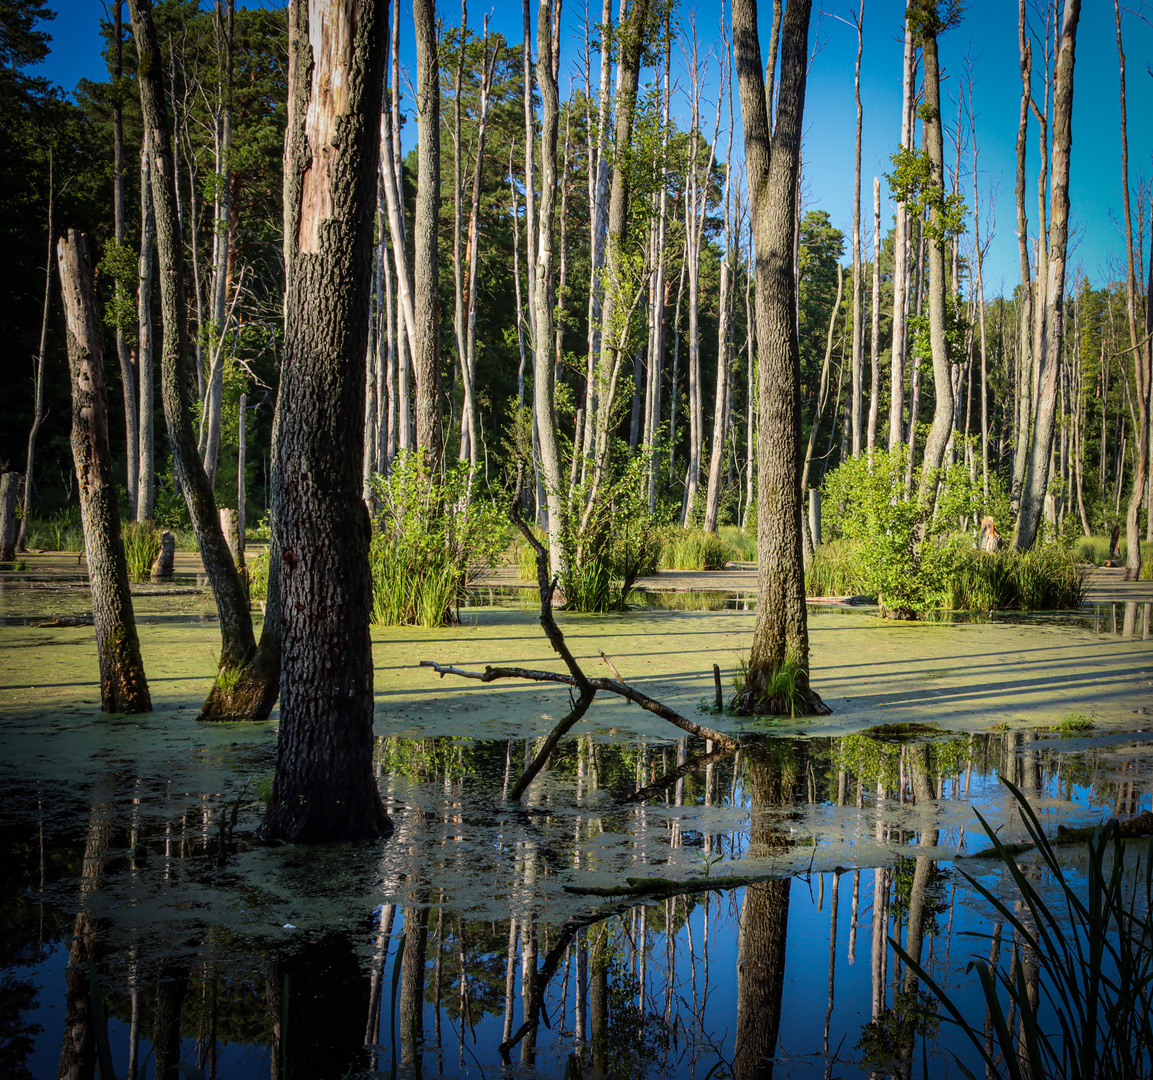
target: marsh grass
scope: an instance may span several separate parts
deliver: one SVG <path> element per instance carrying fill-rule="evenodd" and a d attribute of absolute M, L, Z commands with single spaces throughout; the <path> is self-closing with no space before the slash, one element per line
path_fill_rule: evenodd
<path fill-rule="evenodd" d="M 803 703 L 807 674 L 805 667 L 797 660 L 787 657 L 769 673 L 762 687 L 754 690 L 749 684 L 749 664 L 747 659 L 742 657 L 739 662 L 739 667 L 733 678 L 734 698 L 729 710 L 742 714 L 770 717 L 796 717 L 798 709 Z"/>
<path fill-rule="evenodd" d="M 1024 872 L 981 813 L 977 815 L 1019 897 L 1002 901 L 972 875 L 960 873 L 1012 932 L 1021 948 L 1012 949 L 1009 963 L 995 967 L 980 957 L 970 962 L 969 971 L 977 973 L 986 1006 L 986 1024 L 981 1028 L 967 1021 L 953 995 L 964 991 L 943 989 L 891 938 L 894 948 L 942 1004 L 944 1014 L 965 1032 L 985 1064 L 986 1075 L 1021 1080 L 1056 1078 L 1125 1077 L 1134 1080 L 1153 1075 L 1153 843 L 1132 864 L 1113 820 L 1098 829 L 1087 845 L 1087 880 L 1084 885 L 1071 881 L 1026 797 L 1007 780 L 1023 821 L 1059 896 L 1048 904 L 1035 885 L 1036 872 Z M 964 1075 L 976 1075 L 958 1061 Z"/>
<path fill-rule="evenodd" d="M 707 571 L 723 570 L 738 553 L 733 544 L 717 533 L 709 533 L 699 529 L 672 528 L 665 534 L 662 552 L 660 556 L 660 566 L 664 569 Z"/>
<path fill-rule="evenodd" d="M 78 506 L 70 506 L 58 511 L 47 518 L 30 517 L 26 537 L 27 546 L 32 549 L 54 551 L 78 552 L 84 550 L 84 541 Z"/>
<path fill-rule="evenodd" d="M 1022 553 L 1007 551 L 989 553 L 973 550 L 961 552 L 945 577 L 942 600 L 952 609 L 984 612 L 1009 610 L 1038 611 L 1075 609 L 1081 606 L 1085 597 L 1087 573 L 1074 552 L 1051 545 L 1044 545 Z"/>
<path fill-rule="evenodd" d="M 824 544 L 817 548 L 806 571 L 806 596 L 855 596 L 867 593 L 866 571 L 862 562 L 859 541 L 843 539 Z"/>
<path fill-rule="evenodd" d="M 161 547 L 160 534 L 151 522 L 126 521 L 122 525 L 122 539 L 130 580 L 137 582 L 145 582 L 150 580 L 151 567 L 160 553 Z"/>
<path fill-rule="evenodd" d="M 733 551 L 732 558 L 739 561 L 748 562 L 755 562 L 757 558 L 757 540 L 755 534 L 751 534 L 737 526 L 724 526 L 718 529 L 719 535 L 729 544 Z"/>
<path fill-rule="evenodd" d="M 1101 535 L 1086 537 L 1082 536 L 1073 541 L 1072 550 L 1078 561 L 1100 566 L 1109 559 L 1109 537 Z M 1145 540 L 1141 542 L 1143 574 L 1145 569 L 1153 560 L 1153 541 Z M 1117 561 L 1124 564 L 1127 553 L 1127 542 L 1124 534 L 1120 537 Z"/>

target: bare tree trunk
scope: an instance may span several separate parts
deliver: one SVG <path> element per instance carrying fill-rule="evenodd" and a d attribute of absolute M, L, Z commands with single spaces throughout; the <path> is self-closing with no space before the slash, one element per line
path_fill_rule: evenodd
<path fill-rule="evenodd" d="M 888 448 L 890 452 L 903 441 L 904 389 L 906 343 L 906 309 L 908 305 L 908 212 L 904 201 L 897 204 L 894 238 L 893 306 L 891 361 L 891 393 Z M 915 99 L 916 45 L 912 26 L 906 16 L 904 48 L 902 123 L 902 146 L 911 150 L 913 135 L 913 110 Z"/>
<path fill-rule="evenodd" d="M 34 385 L 34 416 L 28 439 L 24 478 L 23 511 L 20 520 L 15 545 L 16 551 L 23 552 L 27 550 L 26 540 L 33 487 L 35 445 L 39 430 L 44 418 L 44 380 L 46 371 L 47 337 L 51 300 L 51 288 L 53 277 L 54 209 L 54 185 L 53 154 L 50 147 L 48 151 L 49 161 L 47 228 L 47 256 L 45 266 L 45 286 L 40 339 Z M 122 330 L 118 330 L 118 339 L 123 336 Z"/>
<path fill-rule="evenodd" d="M 880 371 L 879 345 L 880 341 L 880 245 L 881 227 L 879 178 L 874 177 L 874 234 L 871 291 L 870 366 L 870 400 L 867 424 L 866 445 L 870 461 L 875 450 L 877 429 L 879 419 Z"/>
<path fill-rule="evenodd" d="M 72 396 L 72 451 L 77 476 L 100 670 L 102 711 L 118 713 L 144 713 L 152 709 L 137 636 L 120 529 L 120 516 L 108 440 L 102 341 L 86 242 L 80 233 L 70 229 L 57 248 L 67 330 Z"/>
<path fill-rule="evenodd" d="M 809 653 L 803 571 L 799 445 L 801 432 L 794 250 L 797 190 L 806 72 L 806 54 L 811 0 L 789 0 L 781 28 L 781 73 L 776 126 L 771 131 L 754 0 L 734 0 L 733 37 L 745 136 L 745 151 L 755 243 L 760 411 L 758 455 L 758 551 L 759 571 L 757 617 L 743 698 L 750 711 L 780 709 L 784 703 L 770 699 L 769 681 L 786 663 L 796 668 L 796 692 L 790 706 L 802 714 L 827 710 L 808 684 Z"/>
<path fill-rule="evenodd" d="M 1081 0 L 1066 0 L 1062 21 L 1054 91 L 1052 173 L 1044 330 L 1038 355 L 1042 361 L 1030 460 L 1013 547 L 1020 551 L 1028 550 L 1036 538 L 1048 485 L 1060 362 L 1062 353 L 1065 279 L 1069 202 L 1069 170 L 1075 41 Z"/>
<path fill-rule="evenodd" d="M 385 4 L 375 0 L 294 0 L 289 12 L 290 90 L 286 156 L 307 161 L 285 203 L 285 235 L 294 250 L 288 263 L 285 352 L 281 375 L 276 453 L 278 482 L 273 492 L 273 522 L 280 555 L 284 611 L 305 613 L 283 621 L 281 717 L 273 795 L 263 834 L 296 843 L 358 838 L 391 831 L 372 770 L 373 670 L 369 624 L 373 594 L 368 559 L 370 524 L 361 489 L 363 427 L 346 419 L 363 415 L 373 238 L 371 225 L 379 163 L 379 125 L 388 30 Z M 299 67 L 311 44 L 311 71 Z"/>
<path fill-rule="evenodd" d="M 418 186 L 414 228 L 414 302 L 415 330 L 413 354 L 416 383 L 416 446 L 426 452 L 428 467 L 440 468 L 443 447 L 440 412 L 439 364 L 438 226 L 440 199 L 440 76 L 434 0 L 413 0 L 417 48 Z"/>
<path fill-rule="evenodd" d="M 152 282 L 155 251 L 155 218 L 152 199 L 150 159 L 146 144 L 141 151 L 141 239 L 138 266 L 137 301 L 137 360 L 139 376 L 139 491 L 137 505 L 137 521 L 149 521 L 153 519 L 155 494 L 154 385 L 154 372 L 152 326 Z"/>
<path fill-rule="evenodd" d="M 854 19 L 858 40 L 855 67 L 856 132 L 852 239 L 853 307 L 851 436 L 852 456 L 860 456 L 862 449 L 862 410 L 864 339 L 862 322 L 863 314 L 863 294 L 861 222 L 861 153 L 863 114 L 860 87 L 861 62 L 863 47 L 863 26 L 864 0 L 860 0 L 860 8 Z"/>
<path fill-rule="evenodd" d="M 720 284 L 718 300 L 718 354 L 713 432 L 704 523 L 705 531 L 716 532 L 721 492 L 721 476 L 728 425 L 731 375 L 729 361 L 730 316 L 731 300 L 730 293 L 735 257 L 735 243 L 730 210 L 731 168 L 726 168 L 724 196 L 725 250 L 720 269 Z M 732 160 L 733 119 L 732 106 L 731 66 L 727 36 L 722 28 L 724 38 L 727 93 L 729 104 L 729 128 L 726 164 Z"/>
<path fill-rule="evenodd" d="M 944 199 L 943 140 L 937 43 L 938 25 L 935 14 L 925 17 L 925 24 L 921 27 L 925 93 L 922 125 L 924 144 L 930 161 L 926 201 L 930 207 L 925 227 L 928 234 L 929 260 L 928 301 L 935 398 L 934 417 L 926 441 L 918 496 L 924 528 L 931 513 L 937 487 L 938 476 L 953 428 L 953 399 L 946 327 L 946 289 Z"/>
<path fill-rule="evenodd" d="M 555 368 L 551 351 L 553 340 L 553 307 L 551 296 L 553 269 L 553 235 L 556 203 L 559 94 L 554 66 L 554 27 L 560 24 L 560 0 L 540 4 L 538 17 L 536 74 L 542 102 L 541 139 L 542 187 L 537 235 L 538 249 L 534 267 L 535 319 L 533 349 L 534 411 L 548 511 L 549 550 L 552 576 L 563 573 L 567 556 L 563 548 L 565 501 L 563 497 L 560 453 L 558 444 L 555 393 Z"/>

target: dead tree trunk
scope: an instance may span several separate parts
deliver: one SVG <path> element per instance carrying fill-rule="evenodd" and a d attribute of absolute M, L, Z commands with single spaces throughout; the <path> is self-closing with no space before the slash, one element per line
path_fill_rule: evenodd
<path fill-rule="evenodd" d="M 72 399 L 72 424 L 71 443 L 78 484 L 100 671 L 102 711 L 115 713 L 138 713 L 152 710 L 136 630 L 120 528 L 120 516 L 108 440 L 102 342 L 86 243 L 80 233 L 71 230 L 58 246 L 59 269 L 66 320 Z"/>
<path fill-rule="evenodd" d="M 1066 0 L 1061 27 L 1054 96 L 1051 196 L 1044 328 L 1039 353 L 1041 368 L 1029 466 L 1013 547 L 1019 551 L 1029 550 L 1036 538 L 1048 485 L 1064 327 L 1063 322 L 1069 203 L 1069 174 L 1076 33 L 1080 10 L 1080 0 Z"/>
<path fill-rule="evenodd" d="M 363 426 L 347 419 L 363 416 L 381 99 L 387 38 L 386 4 L 377 0 L 306 0 L 295 0 L 290 9 L 290 97 L 286 157 L 307 162 L 285 204 L 285 235 L 293 245 L 287 284 L 285 353 L 281 373 L 273 513 L 284 612 L 281 664 L 281 717 L 275 783 L 264 835 L 297 842 L 355 839 L 391 831 L 372 771 L 373 673 L 369 623 L 373 593 L 368 558 L 370 523 L 362 496 Z"/>
<path fill-rule="evenodd" d="M 139 380 L 139 482 L 137 506 L 137 521 L 151 521 L 154 514 L 155 484 L 154 445 L 154 381 L 152 323 L 152 281 L 155 250 L 155 226 L 151 190 L 151 172 L 147 145 L 141 151 L 141 243 L 138 264 L 137 302 L 137 360 Z"/>
<path fill-rule="evenodd" d="M 17 515 L 17 506 L 21 478 L 19 473 L 12 471 L 0 473 L 0 563 L 8 563 L 14 559 L 17 547 L 18 528 Z"/>
<path fill-rule="evenodd" d="M 891 391 L 888 448 L 891 452 L 902 442 L 904 418 L 904 388 L 906 345 L 906 309 L 908 305 L 908 230 L 909 214 L 904 200 L 897 203 L 894 237 L 893 304 L 891 361 Z M 915 98 L 916 45 L 912 26 L 906 16 L 904 50 L 902 124 L 902 148 L 911 149 L 913 133 L 913 109 Z M 910 427 L 914 421 L 911 415 Z"/>
<path fill-rule="evenodd" d="M 211 486 L 202 466 L 191 422 L 184 262 L 176 195 L 175 165 L 161 75 L 160 57 L 150 0 L 128 0 L 139 57 L 138 76 L 145 134 L 151 163 L 151 183 L 160 276 L 163 343 L 161 366 L 162 398 L 176 476 L 185 497 L 203 561 L 213 587 L 220 619 L 221 651 L 218 678 L 198 717 L 207 720 L 266 719 L 276 696 L 274 672 L 254 662 L 258 659 L 247 592 L 222 534 Z"/>
<path fill-rule="evenodd" d="M 757 619 L 741 706 L 749 712 L 794 711 L 808 714 L 829 711 L 808 683 L 809 653 L 803 567 L 799 450 L 801 430 L 794 245 L 801 134 L 806 78 L 806 51 L 812 0 L 789 0 L 781 27 L 781 71 L 776 122 L 771 127 L 754 0 L 735 0 L 732 11 L 735 64 L 740 89 L 752 223 L 756 247 L 756 293 L 759 400 L 758 451 L 758 592 Z M 795 673 L 793 701 L 785 704 L 770 690 L 773 677 L 788 665 Z"/>

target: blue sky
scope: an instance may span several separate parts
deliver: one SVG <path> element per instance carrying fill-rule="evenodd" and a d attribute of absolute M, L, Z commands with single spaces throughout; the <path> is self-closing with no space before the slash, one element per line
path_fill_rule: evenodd
<path fill-rule="evenodd" d="M 1018 280 L 1014 198 L 1016 133 L 1019 102 L 1016 4 L 1011 0 L 969 0 L 961 24 L 939 40 L 946 95 L 956 95 L 970 58 L 973 66 L 983 232 L 988 230 L 990 208 L 995 214 L 995 229 L 985 265 L 986 294 L 1011 291 Z M 1076 56 L 1071 183 L 1073 242 L 1071 265 L 1099 285 L 1124 267 L 1117 64 L 1113 5 L 1106 0 L 1083 0 Z M 821 42 L 810 73 L 806 106 L 804 197 L 806 206 L 826 209 L 837 227 L 851 232 L 855 110 L 852 85 L 857 33 L 847 22 L 856 6 L 846 0 L 816 0 L 811 39 Z M 863 218 L 871 231 L 873 175 L 882 175 L 882 221 L 886 230 L 891 215 L 883 176 L 899 137 L 903 6 L 900 0 L 866 0 L 862 67 L 863 127 L 862 176 Z M 1148 0 L 1127 0 L 1124 27 L 1128 85 L 1130 180 L 1135 213 L 1139 183 L 1153 178 L 1153 82 L 1153 4 Z M 53 37 L 53 52 L 37 72 L 70 90 L 81 77 L 104 78 L 98 27 L 106 9 L 100 0 L 54 0 L 59 15 L 48 27 Z M 562 90 L 569 78 L 577 79 L 586 0 L 565 0 L 561 62 Z M 692 13 L 704 52 L 719 43 L 720 0 L 706 0 L 694 6 L 681 0 L 679 17 L 686 32 Z M 468 17 L 475 27 L 488 11 L 494 27 L 513 41 L 521 38 L 521 6 L 508 0 L 484 8 L 474 0 Z M 1039 162 L 1035 124 L 1031 124 L 1028 190 L 1031 236 L 1036 230 L 1036 173 Z M 402 62 L 411 65 L 413 55 L 411 1 L 402 0 Z M 712 98 L 702 111 L 710 128 L 715 107 L 717 60 L 711 59 L 705 92 Z M 687 118 L 687 76 L 678 57 L 680 93 L 678 113 Z M 971 204 L 971 158 L 967 148 L 962 165 L 962 191 Z M 442 17 L 449 26 L 459 22 L 459 4 L 441 4 Z M 762 3 L 762 43 L 767 42 L 769 3 Z M 956 107 L 945 106 L 947 124 L 952 125 Z"/>

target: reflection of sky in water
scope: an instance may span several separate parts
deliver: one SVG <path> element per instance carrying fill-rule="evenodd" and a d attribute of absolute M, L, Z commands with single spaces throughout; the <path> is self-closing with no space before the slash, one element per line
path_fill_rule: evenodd
<path fill-rule="evenodd" d="M 121 782 L 104 805 L 113 829 L 101 884 L 88 897 L 108 950 L 97 961 L 112 1013 L 109 1030 L 119 1070 L 127 1060 L 129 960 L 139 949 L 146 1017 L 158 954 L 192 957 L 188 1002 L 203 997 L 205 963 L 216 965 L 218 992 L 231 1010 L 253 1013 L 248 1040 L 219 1043 L 216 1075 L 240 1078 L 269 1076 L 271 1012 L 263 1003 L 274 960 L 336 929 L 348 939 L 361 972 L 377 971 L 384 1004 L 374 1035 L 381 1047 L 375 1067 L 389 1072 L 393 1042 L 388 1005 L 406 904 L 416 888 L 430 906 L 424 1014 L 424 1075 L 498 1074 L 510 915 L 537 925 L 538 965 L 569 921 L 622 907 L 609 921 L 613 986 L 626 987 L 644 959 L 647 1024 L 618 1035 L 624 1048 L 650 1048 L 652 1060 L 628 1063 L 623 1075 L 703 1077 L 719 1059 L 732 1060 L 737 1021 L 739 916 L 749 888 L 645 902 L 647 935 L 639 942 L 640 905 L 564 893 L 564 883 L 617 884 L 628 873 L 690 880 L 739 873 L 791 874 L 777 1076 L 823 1074 L 829 1056 L 838 1056 L 833 1075 L 864 1075 L 860 1037 L 873 1012 L 878 979 L 891 1006 L 899 967 L 890 948 L 874 955 L 874 881 L 896 868 L 907 892 L 917 856 L 940 860 L 934 924 L 921 956 L 930 973 L 960 994 L 975 1021 L 982 1015 L 975 978 L 963 973 L 971 956 L 988 953 L 988 942 L 965 935 L 990 933 L 992 916 L 953 868 L 959 865 L 1000 895 L 1011 896 L 1005 873 L 986 861 L 950 863 L 962 840 L 969 853 L 986 845 L 974 807 L 1015 840 L 1023 833 L 998 777 L 1002 770 L 1035 788 L 1031 798 L 1046 826 L 1099 820 L 1102 811 L 1130 813 L 1150 805 L 1148 743 L 1138 736 L 1025 740 L 1012 733 L 961 739 L 943 752 L 942 798 L 924 807 L 877 796 L 875 778 L 863 783 L 858 810 L 856 778 L 847 774 L 844 806 L 836 806 L 841 739 L 779 744 L 803 763 L 788 786 L 792 800 L 756 812 L 778 841 L 788 836 L 795 845 L 756 858 L 749 855 L 752 783 L 745 769 L 717 761 L 709 807 L 702 774 L 686 776 L 679 807 L 675 783 L 641 806 L 622 804 L 640 771 L 647 783 L 677 762 L 677 745 L 583 739 L 583 758 L 568 755 L 531 790 L 522 811 L 499 800 L 508 751 L 523 753 L 523 744 L 394 740 L 381 779 L 399 831 L 385 844 L 318 850 L 251 847 L 258 809 L 248 805 L 239 823 L 241 841 L 224 868 L 213 870 L 204 846 L 228 811 L 228 795 L 186 794 L 165 784 Z M 65 978 L 88 810 L 64 790 L 48 825 L 47 843 L 77 853 L 40 900 L 39 881 L 27 877 L 19 883 L 26 920 L 44 917 L 47 943 L 39 961 L 6 969 L 14 978 L 36 982 L 40 997 L 23 1021 L 43 1025 L 28 1064 L 33 1076 L 54 1075 L 65 1021 Z M 573 1044 L 577 977 L 572 952 L 548 987 L 545 1006 L 551 1027 L 537 1031 L 536 1074 L 560 1077 Z M 462 1035 L 456 1011 L 462 926 L 468 981 L 489 1006 Z M 947 1025 L 929 1040 L 937 1074 L 950 1075 L 943 1051 L 968 1052 L 965 1038 Z M 907 934 L 897 880 L 887 880 L 884 936 Z M 914 745 L 872 741 L 894 769 L 904 768 L 909 799 Z M 440 1058 L 435 1057 L 437 1012 L 432 1002 L 438 915 L 441 927 Z M 522 1023 L 520 930 L 514 966 L 513 1030 Z M 132 813 L 147 855 L 134 869 L 127 831 Z M 832 958 L 833 1002 L 826 1049 L 834 879 L 837 914 Z M 389 938 L 377 938 L 381 904 L 397 904 Z M 198 1061 L 197 1032 L 185 1031 L 181 1060 Z M 367 993 L 356 1006 L 360 1033 L 370 1024 Z M 665 912 L 677 904 L 672 945 L 663 932 Z M 1080 881 L 1082 856 L 1072 851 L 1065 858 Z M 640 1003 L 636 986 L 615 1004 Z M 690 758 L 705 748 L 692 740 L 683 749 Z M 143 1028 L 141 1058 L 148 1051 L 149 1021 Z M 23 806 L 26 825 L 37 820 L 32 805 Z"/>

